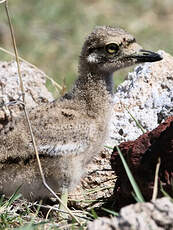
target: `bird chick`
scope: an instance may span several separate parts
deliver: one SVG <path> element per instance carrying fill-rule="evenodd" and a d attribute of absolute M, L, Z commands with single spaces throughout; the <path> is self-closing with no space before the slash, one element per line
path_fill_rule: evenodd
<path fill-rule="evenodd" d="M 159 54 L 149 51 L 144 50 L 136 42 L 134 37 L 120 28 L 116 28 L 104 26 L 100 26 L 95 29 L 87 38 L 84 43 L 79 60 L 79 75 L 71 91 L 59 99 L 31 110 L 29 114 L 40 157 L 41 162 L 47 183 L 56 193 L 63 193 L 64 190 L 72 191 L 79 182 L 85 171 L 86 167 L 96 154 L 100 152 L 103 147 L 108 131 L 108 124 L 110 119 L 113 102 L 113 74 L 116 70 L 139 63 L 158 61 L 162 59 Z M 44 199 L 51 195 L 47 189 L 43 185 L 37 163 L 27 123 L 23 114 L 15 120 L 15 125 L 6 132 L 6 134 L 0 133 L 0 192 L 9 196 L 14 193 L 20 185 L 20 191 L 24 197 L 30 200 Z"/>

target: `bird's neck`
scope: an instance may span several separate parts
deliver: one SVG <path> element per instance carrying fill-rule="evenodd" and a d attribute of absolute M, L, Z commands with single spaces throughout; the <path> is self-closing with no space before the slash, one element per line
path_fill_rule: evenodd
<path fill-rule="evenodd" d="M 88 71 L 86 71 L 81 73 L 79 71 L 79 76 L 72 91 L 73 96 L 79 101 L 80 101 L 86 105 L 88 109 L 95 112 L 96 113 L 104 113 L 105 111 L 110 109 L 110 105 L 112 104 L 113 90 L 113 78 L 112 74 L 99 73 Z"/>
<path fill-rule="evenodd" d="M 86 61 L 81 58 L 80 57 L 79 64 L 79 76 L 76 82 L 76 86 L 81 90 L 87 91 L 91 94 L 93 90 L 97 92 L 97 94 L 101 96 L 104 93 L 113 96 L 113 90 L 114 86 L 113 81 L 113 73 L 100 71 L 96 62 L 96 65 L 88 65 L 88 63 L 86 63 Z"/>
<path fill-rule="evenodd" d="M 107 94 L 111 96 L 113 96 L 113 86 L 114 88 L 113 79 L 113 74 L 107 73 L 101 73 L 87 72 L 84 74 L 79 74 L 79 76 L 75 84 L 75 88 L 79 89 L 82 92 L 88 92 L 88 94 L 93 93 L 93 91 L 97 92 L 97 95 L 101 96 L 102 95 Z"/>

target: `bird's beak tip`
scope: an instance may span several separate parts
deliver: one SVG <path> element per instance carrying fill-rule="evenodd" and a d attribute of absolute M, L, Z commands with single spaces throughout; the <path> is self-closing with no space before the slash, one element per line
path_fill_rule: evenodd
<path fill-rule="evenodd" d="M 135 54 L 134 57 L 135 58 L 140 62 L 154 62 L 162 60 L 163 58 L 161 55 L 155 52 L 150 51 L 141 49 L 138 51 L 139 52 Z"/>

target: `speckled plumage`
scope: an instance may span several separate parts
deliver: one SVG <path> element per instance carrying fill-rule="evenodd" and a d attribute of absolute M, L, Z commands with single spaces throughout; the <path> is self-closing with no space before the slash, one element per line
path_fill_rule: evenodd
<path fill-rule="evenodd" d="M 36 108 L 29 112 L 29 114 L 39 152 L 40 158 L 47 182 L 56 192 L 61 192 L 65 189 L 72 190 L 79 182 L 88 164 L 93 158 L 103 147 L 108 130 L 108 123 L 110 118 L 112 106 L 113 84 L 113 72 L 121 68 L 145 61 L 156 61 L 162 58 L 153 52 L 152 54 L 156 58 L 151 60 L 151 54 L 146 51 L 139 55 L 136 54 L 141 48 L 136 42 L 133 36 L 121 29 L 102 26 L 104 27 L 97 27 L 87 38 L 82 49 L 79 62 L 79 76 L 72 90 L 61 98 L 51 103 Z M 42 183 L 26 120 L 23 115 L 15 121 L 15 126 L 5 134 L 1 134 L 0 139 L 0 192 L 10 195 L 21 185 L 20 191 L 24 196 L 30 200 L 35 200 L 41 198 L 45 198 L 50 195 Z M 115 54 L 108 53 L 107 48 L 108 44 L 114 44 L 118 49 Z"/>

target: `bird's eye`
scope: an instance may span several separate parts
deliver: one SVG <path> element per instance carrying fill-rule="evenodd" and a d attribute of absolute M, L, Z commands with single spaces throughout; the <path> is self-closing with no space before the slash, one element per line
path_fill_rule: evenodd
<path fill-rule="evenodd" d="M 110 54 L 114 54 L 117 53 L 118 49 L 119 51 L 119 46 L 118 45 L 114 43 L 109 43 L 111 44 L 106 45 L 106 47 L 105 47 L 107 52 Z"/>

